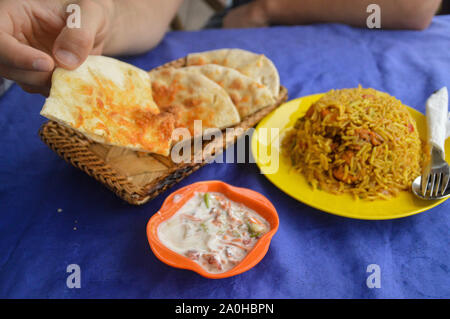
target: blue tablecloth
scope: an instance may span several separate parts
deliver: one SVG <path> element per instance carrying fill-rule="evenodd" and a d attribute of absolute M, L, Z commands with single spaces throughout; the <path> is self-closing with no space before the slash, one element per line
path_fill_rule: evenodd
<path fill-rule="evenodd" d="M 68 165 L 39 140 L 37 132 L 44 119 L 38 114 L 45 98 L 25 93 L 15 85 L 0 100 L 0 297 L 79 298 L 312 298 L 450 298 L 449 213 L 450 201 L 422 214 L 396 220 L 378 221 L 353 220 L 320 212 L 289 197 L 270 183 L 258 170 L 255 164 L 211 164 L 194 173 L 173 188 L 142 207 L 129 206 L 84 173 Z M 192 52 L 227 47 L 236 47 L 263 53 L 273 60 L 279 70 L 282 84 L 288 88 L 290 99 L 336 88 L 354 87 L 359 84 L 385 91 L 423 112 L 426 99 L 436 89 L 450 85 L 450 16 L 436 17 L 427 31 L 372 31 L 341 25 L 323 25 L 237 30 L 216 30 L 169 33 L 158 47 L 147 54 L 123 59 L 142 68 L 149 69 Z M 280 227 L 265 258 L 254 269 L 235 277 L 219 280 L 209 280 L 189 271 L 172 268 L 159 261 L 149 249 L 145 229 L 148 220 L 171 191 L 194 182 L 212 179 L 218 179 L 237 186 L 252 188 L 268 197 L 277 208 L 280 219 Z M 66 266 L 77 263 L 81 269 L 81 289 L 69 289 L 66 285 Z M 379 264 L 381 272 L 381 288 L 370 289 L 366 284 L 369 264 Z"/>

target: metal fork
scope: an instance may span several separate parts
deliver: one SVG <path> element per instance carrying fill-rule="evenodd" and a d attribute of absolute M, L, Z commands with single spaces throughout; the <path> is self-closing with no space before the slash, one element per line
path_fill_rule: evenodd
<path fill-rule="evenodd" d="M 421 194 L 424 198 L 431 199 L 440 195 L 443 196 L 446 189 L 448 185 L 450 177 L 450 167 L 445 160 L 443 151 L 437 147 L 436 148 L 433 144 L 431 154 L 431 159 L 424 169 L 421 179 Z"/>

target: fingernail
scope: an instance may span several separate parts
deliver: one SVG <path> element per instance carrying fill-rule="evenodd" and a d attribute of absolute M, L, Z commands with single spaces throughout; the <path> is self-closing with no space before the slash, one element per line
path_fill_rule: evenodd
<path fill-rule="evenodd" d="M 32 65 L 34 70 L 42 72 L 48 72 L 52 70 L 52 64 L 46 59 L 39 58 L 35 60 Z"/>
<path fill-rule="evenodd" d="M 60 49 L 55 52 L 55 54 L 57 59 L 64 64 L 71 66 L 77 65 L 79 63 L 79 59 L 76 55 L 69 51 L 61 49 Z"/>

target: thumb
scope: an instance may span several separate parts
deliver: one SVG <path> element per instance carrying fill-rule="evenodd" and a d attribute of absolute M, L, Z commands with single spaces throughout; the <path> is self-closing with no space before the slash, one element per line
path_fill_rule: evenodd
<path fill-rule="evenodd" d="M 102 7 L 93 1 L 88 0 L 79 2 L 79 13 L 80 23 L 79 27 L 72 27 L 67 24 L 61 31 L 54 43 L 53 50 L 53 55 L 58 64 L 58 65 L 70 70 L 77 68 L 81 64 L 83 63 L 94 47 L 96 37 L 105 24 L 105 16 Z M 73 14 L 77 14 L 75 11 Z"/>

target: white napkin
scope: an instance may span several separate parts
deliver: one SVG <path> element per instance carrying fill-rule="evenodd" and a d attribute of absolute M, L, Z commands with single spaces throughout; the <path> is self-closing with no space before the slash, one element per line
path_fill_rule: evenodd
<path fill-rule="evenodd" d="M 428 99 L 426 103 L 426 114 L 428 134 L 428 138 L 430 143 L 435 147 L 444 153 L 445 138 L 446 140 L 448 121 L 448 92 L 447 87 L 444 87 L 432 94 Z"/>
<path fill-rule="evenodd" d="M 450 111 L 448 114 L 448 118 L 446 126 L 446 138 L 450 137 Z"/>

